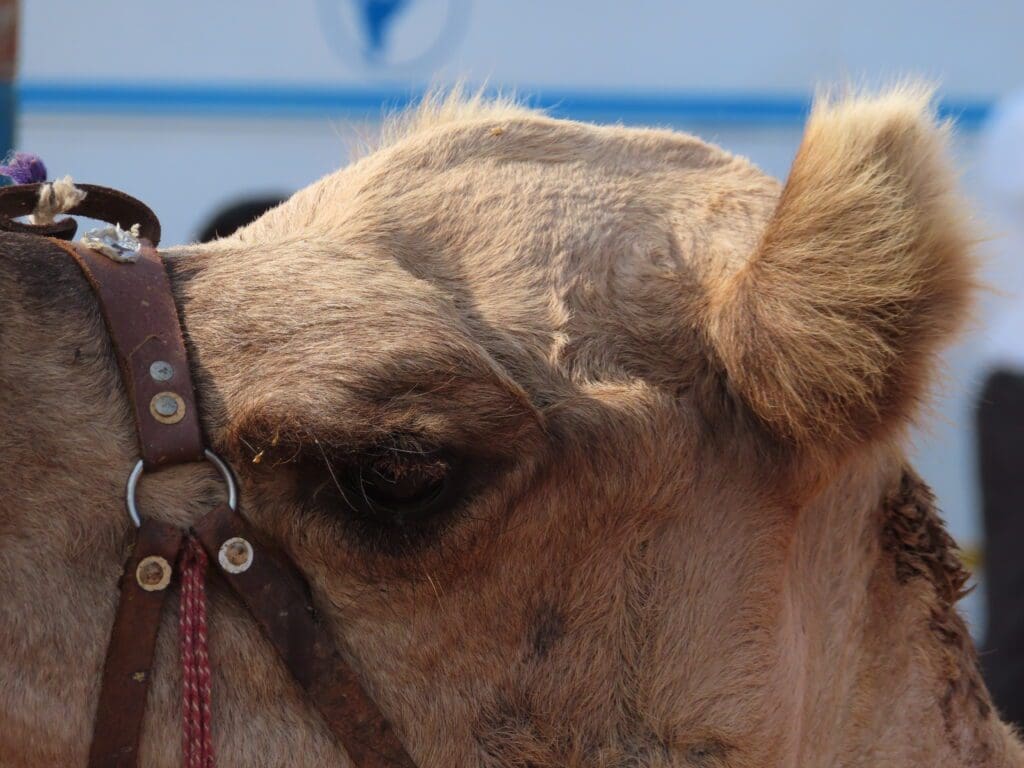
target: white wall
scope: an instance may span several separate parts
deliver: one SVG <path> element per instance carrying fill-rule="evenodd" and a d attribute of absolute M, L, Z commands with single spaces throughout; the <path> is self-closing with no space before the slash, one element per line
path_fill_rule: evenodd
<path fill-rule="evenodd" d="M 436 76 L 462 76 L 530 89 L 553 87 L 581 90 L 728 90 L 750 92 L 806 91 L 819 82 L 848 77 L 884 78 L 912 71 L 941 79 L 951 94 L 992 96 L 1017 86 L 1024 67 L 1020 30 L 1024 28 L 1024 4 L 1011 0 L 861 0 L 852 3 L 823 0 L 719 0 L 699 3 L 674 0 L 419 0 L 407 3 L 390 28 L 392 44 L 383 64 L 364 63 L 353 16 L 360 3 L 349 0 L 280 0 L 140 2 L 129 0 L 24 0 L 21 74 L 29 80 L 196 81 L 362 85 L 372 81 L 425 82 Z M 444 46 L 410 68 L 400 62 L 428 49 L 438 39 Z M 82 56 L 57 55 L 80 50 Z"/>

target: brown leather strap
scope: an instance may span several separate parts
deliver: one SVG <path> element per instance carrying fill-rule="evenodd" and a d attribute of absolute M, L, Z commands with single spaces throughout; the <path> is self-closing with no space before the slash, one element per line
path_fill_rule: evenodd
<path fill-rule="evenodd" d="M 297 682 L 305 690 L 357 768 L 417 768 L 396 734 L 316 616 L 304 578 L 287 558 L 259 543 L 244 520 L 226 504 L 203 517 L 194 532 L 227 581 L 262 628 Z M 80 266 L 97 295 L 133 409 L 144 467 L 150 469 L 203 459 L 204 450 L 189 363 L 171 287 L 160 256 L 146 240 L 135 262 L 115 262 L 88 248 L 58 242 Z M 129 558 L 121 584 L 121 599 L 107 654 L 90 755 L 89 768 L 135 768 L 160 611 L 183 535 L 176 529 L 146 520 L 140 529 L 135 553 Z M 0 230 L 17 224 L 11 216 L 31 211 L 37 191 L 26 188 L 0 188 Z M 96 188 L 86 187 L 94 204 L 100 199 L 102 211 L 82 205 L 72 211 L 125 224 L 117 200 L 138 202 L 119 193 L 92 196 Z M 221 557 L 222 546 L 231 539 L 244 540 L 250 554 L 247 567 L 237 568 Z M 152 591 L 146 591 L 146 578 L 159 576 L 160 564 L 150 554 L 169 564 L 166 580 Z M 159 238 L 159 225 L 154 216 L 152 222 L 142 222 L 143 235 Z M 239 540 L 225 551 L 238 555 Z"/>
<path fill-rule="evenodd" d="M 143 719 L 156 639 L 163 605 L 182 540 L 182 531 L 166 524 L 145 520 L 138 531 L 134 550 L 126 562 L 120 584 L 120 599 L 108 646 L 88 763 L 89 768 L 136 768 Z"/>
<path fill-rule="evenodd" d="M 60 243 L 81 267 L 97 295 L 121 369 L 123 379 L 134 413 L 140 444 L 140 454 L 148 470 L 180 463 L 202 460 L 204 447 L 189 363 L 169 280 L 162 261 L 155 249 L 145 243 L 138 261 L 121 264 L 85 247 Z"/>
<path fill-rule="evenodd" d="M 224 504 L 205 516 L 194 527 L 195 533 L 220 572 L 262 628 L 295 679 L 307 694 L 358 768 L 416 768 L 390 724 L 361 684 L 356 674 L 337 650 L 331 637 L 317 617 L 304 579 L 283 554 L 275 552 L 259 542 L 245 520 Z M 222 546 L 231 539 L 243 539 L 251 547 L 248 567 L 242 570 L 231 564 L 231 543 L 221 557 Z M 234 541 L 236 559 L 244 563 L 244 546 Z"/>
<path fill-rule="evenodd" d="M 75 184 L 77 188 L 85 192 L 86 196 L 79 204 L 68 210 L 68 214 L 88 217 L 119 225 L 126 229 L 136 224 L 140 225 L 140 235 L 156 246 L 160 243 L 161 231 L 159 220 L 153 211 L 141 201 L 118 190 L 93 184 Z M 38 202 L 39 191 L 44 182 L 0 187 L 0 230 L 53 237 L 64 240 L 72 240 L 78 227 L 73 219 L 65 218 L 46 225 L 35 225 L 15 221 L 16 217 L 32 214 Z"/>

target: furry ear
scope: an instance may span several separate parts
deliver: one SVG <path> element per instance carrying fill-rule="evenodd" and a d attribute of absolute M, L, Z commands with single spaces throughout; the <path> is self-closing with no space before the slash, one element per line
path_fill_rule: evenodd
<path fill-rule="evenodd" d="M 709 329 L 712 345 L 723 364 L 732 389 L 776 436 L 806 451 L 837 459 L 857 445 L 883 436 L 909 419 L 929 383 L 937 350 L 958 328 L 965 317 L 973 284 L 968 229 L 946 157 L 949 126 L 938 122 L 930 107 L 931 90 L 903 86 L 875 98 L 820 99 L 814 106 L 790 175 L 756 252 L 743 267 L 711 287 Z"/>

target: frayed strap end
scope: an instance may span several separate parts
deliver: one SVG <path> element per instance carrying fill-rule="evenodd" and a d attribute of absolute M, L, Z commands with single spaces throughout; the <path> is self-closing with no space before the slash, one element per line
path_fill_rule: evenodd
<path fill-rule="evenodd" d="M 86 192 L 75 186 L 72 177 L 68 175 L 51 183 L 47 183 L 40 187 L 37 205 L 32 215 L 32 223 L 38 225 L 45 225 L 53 223 L 57 215 L 67 212 L 82 202 L 86 196 Z"/>

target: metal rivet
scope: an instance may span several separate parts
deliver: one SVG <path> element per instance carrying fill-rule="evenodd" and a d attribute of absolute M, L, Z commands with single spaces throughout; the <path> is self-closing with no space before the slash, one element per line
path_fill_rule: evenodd
<path fill-rule="evenodd" d="M 159 591 L 165 589 L 171 581 L 171 569 L 166 559 L 156 555 L 147 557 L 140 561 L 136 571 L 136 581 L 144 591 Z"/>
<path fill-rule="evenodd" d="M 169 363 L 162 360 L 157 360 L 151 364 L 149 371 L 150 375 L 153 380 L 162 382 L 170 380 L 174 374 L 174 367 Z"/>
<path fill-rule="evenodd" d="M 237 574 L 248 570 L 252 564 L 254 556 L 253 549 L 248 541 L 240 537 L 234 537 L 225 541 L 219 549 L 218 560 L 222 568 L 229 573 Z"/>
<path fill-rule="evenodd" d="M 154 407 L 158 414 L 165 417 L 169 417 L 175 415 L 178 410 L 178 402 L 172 397 L 165 395 L 156 399 Z"/>
<path fill-rule="evenodd" d="M 156 420 L 165 424 L 174 424 L 184 419 L 186 408 L 185 404 L 180 396 L 172 392 L 159 392 L 151 399 L 150 406 L 151 413 Z"/>

